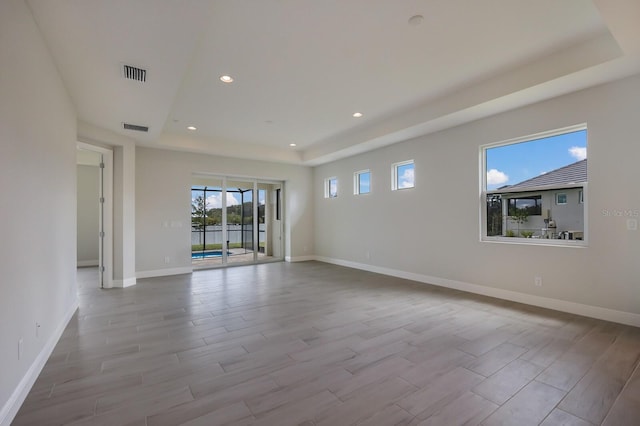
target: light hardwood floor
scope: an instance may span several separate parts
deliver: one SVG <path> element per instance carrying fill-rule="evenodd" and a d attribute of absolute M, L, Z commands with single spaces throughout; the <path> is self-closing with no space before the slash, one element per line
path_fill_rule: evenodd
<path fill-rule="evenodd" d="M 14 425 L 317 425 L 543 425 L 640 425 L 640 329 L 479 296 L 317 262 L 275 263 L 196 272 L 186 275 L 138 280 L 137 287 L 99 291 L 92 282 L 96 269 L 79 269 L 80 305 L 17 416 Z"/>

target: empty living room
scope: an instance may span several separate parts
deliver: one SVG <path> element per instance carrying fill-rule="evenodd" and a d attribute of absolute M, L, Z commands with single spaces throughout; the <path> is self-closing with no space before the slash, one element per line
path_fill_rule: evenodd
<path fill-rule="evenodd" d="M 0 425 L 340 425 L 525 425 L 632 426 L 640 424 L 640 214 L 638 121 L 640 102 L 640 3 L 635 0 L 409 0 L 405 1 L 215 0 L 3 0 L 0 5 L 0 216 L 4 225 L 0 250 Z"/>

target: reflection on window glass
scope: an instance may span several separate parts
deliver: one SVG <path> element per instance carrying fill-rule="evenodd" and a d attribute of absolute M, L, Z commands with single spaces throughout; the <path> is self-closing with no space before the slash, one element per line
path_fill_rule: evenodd
<path fill-rule="evenodd" d="M 528 215 L 541 215 L 541 196 L 532 196 L 525 198 L 510 198 L 509 201 L 508 212 L 509 216 L 515 216 L 519 210 Z"/>

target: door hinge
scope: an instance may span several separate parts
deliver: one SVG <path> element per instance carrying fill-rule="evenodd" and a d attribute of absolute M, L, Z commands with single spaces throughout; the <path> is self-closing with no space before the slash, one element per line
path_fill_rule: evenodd
<path fill-rule="evenodd" d="M 106 270 L 104 266 L 101 267 L 101 272 L 105 272 L 105 270 Z"/>
<path fill-rule="evenodd" d="M 105 168 L 105 165 L 102 161 L 99 165 L 100 168 L 103 169 Z"/>
<path fill-rule="evenodd" d="M 105 198 L 104 197 L 100 197 L 99 200 L 100 203 L 104 203 L 105 202 Z"/>
<path fill-rule="evenodd" d="M 99 232 L 99 236 L 100 238 L 104 238 L 105 237 L 105 233 L 106 232 L 103 231 Z"/>

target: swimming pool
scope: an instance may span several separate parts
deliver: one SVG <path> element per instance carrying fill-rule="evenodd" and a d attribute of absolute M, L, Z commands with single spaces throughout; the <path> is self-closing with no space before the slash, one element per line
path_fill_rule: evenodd
<path fill-rule="evenodd" d="M 213 250 L 215 251 L 197 252 L 192 252 L 192 259 L 199 259 L 217 257 L 222 257 L 223 252 L 221 251 L 223 250 Z M 231 255 L 231 252 L 227 252 L 227 255 Z"/>

